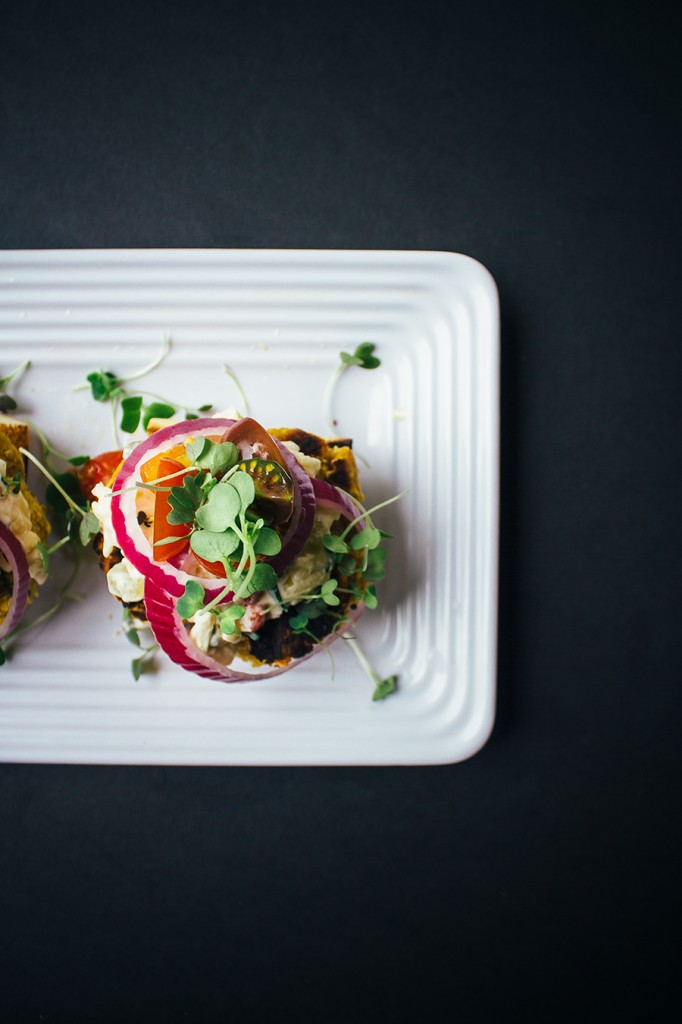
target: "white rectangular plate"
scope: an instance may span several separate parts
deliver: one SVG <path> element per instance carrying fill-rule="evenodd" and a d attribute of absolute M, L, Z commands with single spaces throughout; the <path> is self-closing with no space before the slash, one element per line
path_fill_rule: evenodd
<path fill-rule="evenodd" d="M 0 677 L 0 760 L 31 762 L 250 765 L 398 764 L 450 763 L 469 757 L 483 746 L 493 726 L 495 694 L 499 437 L 499 319 L 496 287 L 489 273 L 470 257 L 446 252 L 247 250 L 90 250 L 0 252 L 0 376 L 28 357 L 32 365 L 12 390 L 21 414 L 42 428 L 56 448 L 74 454 L 115 448 L 110 408 L 73 388 L 94 368 L 129 374 L 154 359 L 168 333 L 172 348 L 161 368 L 134 384 L 188 405 L 240 406 L 239 393 L 221 367 L 227 363 L 244 387 L 252 415 L 266 426 L 295 426 L 328 436 L 322 396 L 342 350 L 351 351 L 362 341 L 374 341 L 382 365 L 371 372 L 352 367 L 340 380 L 333 403 L 339 433 L 353 436 L 368 506 L 408 489 L 402 500 L 377 514 L 377 524 L 390 534 L 387 576 L 379 585 L 380 608 L 363 616 L 357 636 L 379 675 L 398 675 L 399 690 L 384 701 L 371 702 L 372 685 L 343 641 L 334 645 L 335 673 L 324 653 L 278 678 L 239 686 L 204 681 L 158 657 L 158 671 L 134 682 L 129 665 L 136 652 L 122 635 L 120 612 L 94 563 L 78 580 L 83 601 L 69 603 L 55 618 L 18 638 Z"/>

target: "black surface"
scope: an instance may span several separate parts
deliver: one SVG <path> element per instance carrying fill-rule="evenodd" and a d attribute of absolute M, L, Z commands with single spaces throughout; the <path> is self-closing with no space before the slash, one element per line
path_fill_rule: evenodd
<path fill-rule="evenodd" d="M 0 766 L 0 1016 L 7 1021 L 274 1021 L 286 1012 L 305 1020 L 499 1020 L 620 1019 L 628 1009 L 640 1019 L 660 1020 L 673 987 L 678 926 L 680 692 L 674 640 L 679 611 L 679 57 L 665 4 L 284 4 L 154 3 L 112 3 L 106 15 L 93 3 L 3 3 L 0 36 L 0 243 L 3 247 L 214 246 L 452 249 L 483 261 L 499 283 L 502 311 L 502 521 L 498 720 L 491 741 L 463 765 L 409 769 L 204 769 Z"/>

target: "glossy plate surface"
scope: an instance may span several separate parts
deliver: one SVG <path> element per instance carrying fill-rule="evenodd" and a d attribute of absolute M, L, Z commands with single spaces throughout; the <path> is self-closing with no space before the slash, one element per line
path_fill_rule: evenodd
<path fill-rule="evenodd" d="M 338 433 L 353 436 L 368 506 L 409 488 L 402 500 L 377 514 L 377 524 L 390 534 L 387 577 L 378 586 L 380 606 L 362 618 L 357 636 L 379 675 L 398 674 L 400 690 L 384 701 L 371 702 L 372 685 L 343 641 L 334 646 L 335 672 L 324 653 L 274 680 L 235 685 L 204 681 L 158 658 L 158 671 L 134 682 L 129 665 L 137 652 L 122 635 L 120 612 L 91 558 L 77 585 L 84 600 L 68 603 L 55 618 L 18 639 L 0 675 L 0 757 L 1 761 L 247 765 L 394 764 L 449 763 L 472 756 L 486 741 L 494 721 L 496 653 L 499 426 L 499 335 L 497 290 L 487 270 L 467 256 L 445 252 L 266 250 L 89 250 L 0 252 L 0 376 L 28 357 L 32 365 L 12 389 L 21 414 L 41 428 L 58 450 L 92 454 L 114 447 L 111 410 L 76 388 L 94 368 L 131 374 L 155 358 L 167 333 L 173 346 L 162 366 L 135 384 L 189 406 L 243 407 L 238 390 L 221 368 L 226 363 L 244 387 L 250 414 L 268 426 L 294 426 L 329 435 L 322 395 L 343 350 L 352 351 L 361 341 L 374 341 L 382 366 L 372 371 L 351 368 L 333 393 Z"/>

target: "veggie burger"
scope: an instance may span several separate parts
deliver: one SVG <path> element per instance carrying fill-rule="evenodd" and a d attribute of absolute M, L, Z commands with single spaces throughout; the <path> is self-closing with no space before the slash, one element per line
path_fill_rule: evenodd
<path fill-rule="evenodd" d="M 162 425 L 122 452 L 107 453 L 82 468 L 79 481 L 102 528 L 94 540 L 110 591 L 137 625 L 148 624 L 162 649 L 177 665 L 203 676 L 224 681 L 243 681 L 277 675 L 322 649 L 353 623 L 369 600 L 371 552 L 379 537 L 365 520 L 357 467 L 350 439 L 325 439 L 298 429 L 266 429 L 252 418 L 204 417 Z"/>
<path fill-rule="evenodd" d="M 6 637 L 18 624 L 27 606 L 37 595 L 39 586 L 46 580 L 46 571 L 40 548 L 49 535 L 50 527 L 43 507 L 26 485 L 26 467 L 20 448 L 28 449 L 30 439 L 28 425 L 4 414 L 0 418 L 0 639 Z"/>

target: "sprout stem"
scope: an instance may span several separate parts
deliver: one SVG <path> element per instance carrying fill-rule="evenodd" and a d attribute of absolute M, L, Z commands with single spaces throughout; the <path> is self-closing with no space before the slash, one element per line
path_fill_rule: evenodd
<path fill-rule="evenodd" d="M 86 511 L 76 504 L 73 500 L 56 480 L 53 476 L 31 452 L 21 446 L 18 450 L 33 463 L 48 480 L 59 492 L 73 511 L 78 513 L 81 517 L 85 517 Z"/>
<path fill-rule="evenodd" d="M 167 355 L 170 349 L 171 341 L 169 335 L 164 335 L 164 338 L 161 352 L 151 363 L 139 370 L 120 379 L 123 384 L 140 378 L 150 373 L 160 365 Z"/>
<path fill-rule="evenodd" d="M 243 406 L 243 412 L 246 417 L 249 413 L 249 403 L 244 390 L 237 376 L 228 365 L 223 364 L 222 369 L 235 385 L 240 396 Z"/>

